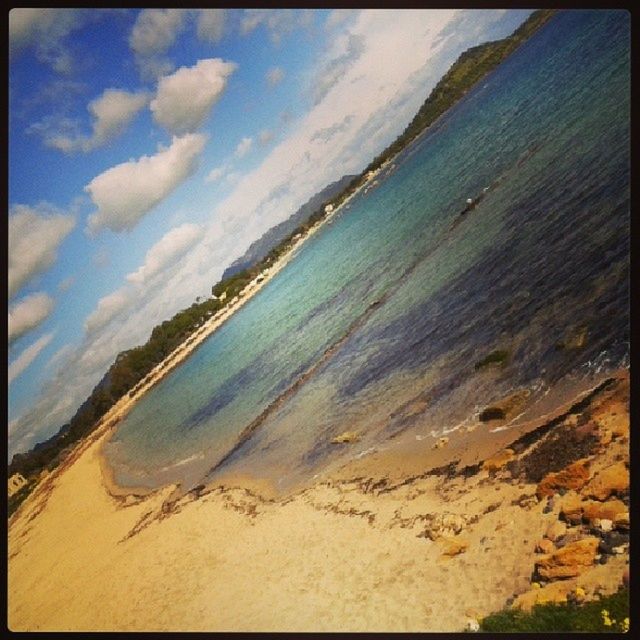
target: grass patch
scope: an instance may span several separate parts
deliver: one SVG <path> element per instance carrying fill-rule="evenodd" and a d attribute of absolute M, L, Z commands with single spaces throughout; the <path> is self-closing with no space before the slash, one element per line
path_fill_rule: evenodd
<path fill-rule="evenodd" d="M 495 365 L 504 366 L 508 361 L 510 357 L 509 351 L 505 350 L 495 350 L 479 361 L 474 365 L 475 370 L 477 371 L 487 367 Z"/>
<path fill-rule="evenodd" d="M 617 593 L 587 603 L 579 604 L 572 602 L 557 604 L 536 605 L 529 614 L 517 609 L 507 609 L 488 616 L 480 622 L 480 631 L 485 632 L 611 632 L 619 633 L 628 630 L 629 620 L 629 593 L 627 587 L 621 587 Z"/>

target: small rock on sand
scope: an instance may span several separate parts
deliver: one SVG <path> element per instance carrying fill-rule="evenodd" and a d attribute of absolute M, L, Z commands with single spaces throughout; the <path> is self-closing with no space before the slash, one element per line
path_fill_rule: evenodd
<path fill-rule="evenodd" d="M 443 447 L 448 443 L 449 439 L 448 437 L 442 437 L 438 439 L 438 440 L 433 446 L 434 449 L 438 449 Z"/>
<path fill-rule="evenodd" d="M 468 542 L 464 540 L 460 540 L 449 538 L 442 538 L 443 543 L 444 541 L 443 555 L 448 556 L 453 556 L 458 555 L 464 552 L 468 547 Z"/>
<path fill-rule="evenodd" d="M 555 546 L 551 540 L 545 538 L 539 541 L 536 546 L 536 552 L 540 553 L 549 554 L 555 550 Z"/>
<path fill-rule="evenodd" d="M 360 438 L 358 432 L 346 431 L 341 434 L 335 437 L 331 441 L 331 443 L 336 444 L 345 444 L 358 442 Z"/>

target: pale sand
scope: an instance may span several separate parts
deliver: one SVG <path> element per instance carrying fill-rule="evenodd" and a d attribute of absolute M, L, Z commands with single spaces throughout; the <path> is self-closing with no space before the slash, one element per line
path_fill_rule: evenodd
<path fill-rule="evenodd" d="M 391 456 L 344 468 L 340 476 L 285 498 L 267 500 L 240 488 L 219 488 L 197 498 L 190 494 L 173 502 L 171 486 L 143 497 L 115 497 L 107 491 L 98 451 L 110 432 L 104 427 L 40 485 L 11 519 L 9 528 L 8 625 L 14 631 L 56 630 L 293 631 L 460 631 L 470 615 L 480 616 L 502 608 L 509 597 L 528 590 L 535 559 L 535 544 L 558 513 L 543 514 L 543 501 L 528 509 L 511 503 L 524 494 L 533 495 L 536 485 L 489 477 L 485 470 L 469 478 L 436 476 L 410 477 Z M 468 522 L 458 537 L 469 544 L 466 552 L 451 558 L 443 556 L 444 542 L 422 536 L 429 514 L 462 514 Z M 607 593 L 616 590 L 629 555 L 618 556 L 577 579 L 589 594 L 597 581 Z M 628 444 L 615 439 L 594 462 L 593 471 L 628 453 Z M 367 480 L 386 478 L 396 489 L 366 492 Z M 433 461 L 425 450 L 422 470 L 430 468 Z M 458 457 L 453 440 L 449 458 Z M 628 414 L 614 418 L 628 421 Z"/>

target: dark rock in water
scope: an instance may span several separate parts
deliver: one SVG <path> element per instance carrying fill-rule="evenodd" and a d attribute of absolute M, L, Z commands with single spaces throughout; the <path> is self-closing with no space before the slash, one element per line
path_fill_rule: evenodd
<path fill-rule="evenodd" d="M 564 340 L 558 342 L 555 346 L 556 350 L 565 350 L 580 349 L 585 346 L 588 332 L 587 327 L 582 327 L 570 335 Z"/>
<path fill-rule="evenodd" d="M 530 390 L 526 389 L 520 389 L 483 410 L 479 416 L 479 419 L 484 422 L 495 420 L 501 420 L 512 417 L 521 411 L 530 395 Z"/>
<path fill-rule="evenodd" d="M 482 422 L 486 422 L 494 420 L 503 420 L 506 416 L 504 410 L 498 407 L 488 407 L 480 413 L 479 418 Z"/>
<path fill-rule="evenodd" d="M 508 361 L 510 356 L 509 352 L 506 350 L 495 350 L 482 359 L 476 363 L 474 367 L 476 371 L 490 366 L 492 365 L 501 366 L 505 365 Z"/>

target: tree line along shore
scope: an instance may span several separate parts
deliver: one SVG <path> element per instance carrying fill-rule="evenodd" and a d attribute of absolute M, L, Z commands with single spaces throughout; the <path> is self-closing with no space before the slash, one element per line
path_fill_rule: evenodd
<path fill-rule="evenodd" d="M 8 470 L 10 481 L 8 512 L 9 517 L 35 487 L 42 473 L 50 471 L 59 465 L 77 442 L 92 432 L 102 417 L 124 396 L 131 395 L 151 372 L 210 319 L 240 298 L 252 283 L 259 282 L 278 261 L 304 239 L 311 229 L 320 225 L 372 180 L 392 159 L 421 134 L 483 78 L 503 61 L 555 14 L 556 10 L 544 9 L 535 11 L 508 37 L 471 48 L 462 53 L 437 84 L 403 132 L 337 195 L 325 202 L 260 260 L 239 272 L 221 280 L 212 287 L 211 297 L 204 300 L 198 299 L 190 306 L 154 327 L 146 343 L 120 353 L 103 377 L 67 424 L 63 425 L 52 437 L 36 445 L 28 452 L 14 454 Z"/>

